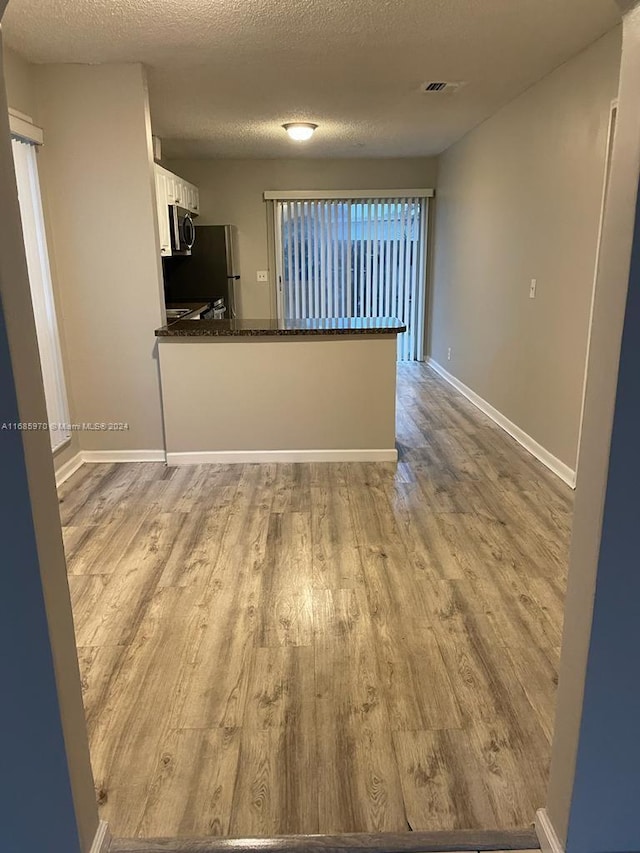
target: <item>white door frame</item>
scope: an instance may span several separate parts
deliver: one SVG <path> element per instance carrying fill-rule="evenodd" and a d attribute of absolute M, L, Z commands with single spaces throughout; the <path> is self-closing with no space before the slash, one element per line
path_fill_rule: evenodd
<path fill-rule="evenodd" d="M 589 357 L 590 353 L 596 291 L 600 262 L 602 239 L 612 160 L 618 108 L 618 98 L 611 101 L 607 135 L 607 141 L 600 213 L 591 297 L 587 344 L 585 355 L 585 360 L 581 406 L 577 446 L 577 454 L 575 467 L 576 479 L 579 469 L 580 453 L 587 389 Z"/>
<path fill-rule="evenodd" d="M 271 203 L 273 207 L 275 262 L 275 267 L 276 273 L 275 280 L 277 320 L 284 320 L 283 274 L 283 268 L 282 259 L 283 255 L 282 236 L 282 202 L 274 199 Z"/>

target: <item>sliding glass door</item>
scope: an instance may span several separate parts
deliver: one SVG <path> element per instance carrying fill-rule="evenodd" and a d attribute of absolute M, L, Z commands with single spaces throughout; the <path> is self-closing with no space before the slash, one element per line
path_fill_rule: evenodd
<path fill-rule="evenodd" d="M 424 333 L 427 199 L 420 197 L 281 200 L 276 202 L 276 250 L 279 262 L 278 316 L 286 319 L 356 317 L 397 317 L 407 325 L 407 332 L 398 337 L 398 358 L 403 361 L 422 360 Z"/>

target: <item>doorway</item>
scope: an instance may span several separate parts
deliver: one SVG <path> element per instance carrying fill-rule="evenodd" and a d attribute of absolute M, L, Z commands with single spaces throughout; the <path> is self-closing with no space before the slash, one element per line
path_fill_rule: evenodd
<path fill-rule="evenodd" d="M 366 317 L 396 317 L 405 323 L 407 330 L 398 336 L 398 361 L 422 361 L 424 357 L 426 260 L 428 197 L 418 195 L 381 195 L 364 197 L 284 199 L 275 201 L 275 230 L 278 291 L 277 305 L 279 318 L 288 320 Z"/>

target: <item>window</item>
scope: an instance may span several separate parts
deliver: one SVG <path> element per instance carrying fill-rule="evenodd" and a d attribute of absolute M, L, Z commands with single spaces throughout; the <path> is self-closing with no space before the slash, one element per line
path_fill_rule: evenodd
<path fill-rule="evenodd" d="M 275 204 L 276 250 L 279 266 L 279 315 L 285 319 L 355 317 L 397 317 L 407 325 L 407 332 L 398 337 L 398 360 L 422 360 L 424 332 L 427 199 L 417 197 L 280 200 Z"/>
<path fill-rule="evenodd" d="M 52 448 L 56 449 L 69 438 L 70 432 L 57 426 L 69 424 L 69 415 L 60 344 L 48 255 L 37 165 L 36 146 L 29 141 L 13 138 L 12 143 L 25 249 L 48 417 L 49 423 L 55 427 L 49 430 Z"/>

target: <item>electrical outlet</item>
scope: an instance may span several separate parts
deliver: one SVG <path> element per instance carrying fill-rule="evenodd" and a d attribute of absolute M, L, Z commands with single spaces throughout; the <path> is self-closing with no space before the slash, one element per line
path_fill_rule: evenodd
<path fill-rule="evenodd" d="M 266 270 L 259 270 L 258 272 L 257 270 L 256 278 L 257 282 L 265 283 L 268 282 L 268 271 Z"/>
<path fill-rule="evenodd" d="M 533 299 L 536 297 L 537 279 L 533 278 L 535 279 L 531 279 L 529 294 L 529 299 Z"/>
<path fill-rule="evenodd" d="M 450 346 L 447 351 L 447 360 L 450 361 L 451 359 L 451 353 L 452 351 Z"/>

